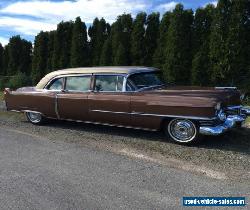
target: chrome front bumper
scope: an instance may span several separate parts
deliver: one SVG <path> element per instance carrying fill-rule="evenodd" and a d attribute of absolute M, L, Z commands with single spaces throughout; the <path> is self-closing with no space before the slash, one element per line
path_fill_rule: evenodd
<path fill-rule="evenodd" d="M 248 116 L 250 116 L 250 107 L 243 107 L 242 109 L 242 113 Z"/>
<path fill-rule="evenodd" d="M 220 125 L 214 126 L 201 126 L 199 132 L 200 130 L 200 134 L 205 135 L 210 135 L 215 136 L 220 135 L 231 129 L 236 126 L 236 125 L 244 122 L 249 115 L 250 117 L 250 108 L 248 107 L 241 107 L 240 110 L 240 114 L 238 115 L 229 115 L 225 121 Z"/>
<path fill-rule="evenodd" d="M 201 126 L 200 129 L 200 134 L 205 135 L 217 136 L 220 135 L 233 128 L 237 125 L 235 124 L 241 123 L 245 121 L 246 117 L 245 115 L 235 115 L 233 116 L 228 116 L 224 123 L 220 125 L 214 127 L 206 126 Z"/>

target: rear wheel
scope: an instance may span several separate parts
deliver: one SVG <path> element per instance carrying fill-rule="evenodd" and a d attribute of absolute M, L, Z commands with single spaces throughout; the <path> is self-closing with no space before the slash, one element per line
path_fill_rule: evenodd
<path fill-rule="evenodd" d="M 173 141 L 180 144 L 192 144 L 197 142 L 198 140 L 198 135 L 199 135 L 197 127 L 192 121 L 185 119 L 172 119 L 165 127 L 165 132 L 171 139 Z"/>
<path fill-rule="evenodd" d="M 40 114 L 42 113 L 34 112 L 26 112 L 25 115 L 26 113 L 27 120 L 33 124 L 37 125 L 41 125 L 45 122 L 45 118 Z"/>

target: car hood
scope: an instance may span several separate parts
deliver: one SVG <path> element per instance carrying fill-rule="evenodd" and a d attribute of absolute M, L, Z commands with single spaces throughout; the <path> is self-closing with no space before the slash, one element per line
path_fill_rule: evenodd
<path fill-rule="evenodd" d="M 193 87 L 180 86 L 176 87 L 170 87 L 159 89 L 147 90 L 150 92 L 155 94 L 166 95 L 170 95 L 183 98 L 192 98 L 196 100 L 200 98 L 201 99 L 209 99 L 209 101 L 220 102 L 221 102 L 223 106 L 233 106 L 240 105 L 241 103 L 240 97 L 240 93 L 237 89 L 229 88 L 222 88 L 202 87 Z"/>

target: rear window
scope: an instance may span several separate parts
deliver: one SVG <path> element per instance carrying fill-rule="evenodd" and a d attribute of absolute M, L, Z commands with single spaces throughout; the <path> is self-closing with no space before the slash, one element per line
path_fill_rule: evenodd
<path fill-rule="evenodd" d="M 59 78 L 54 80 L 48 85 L 47 89 L 50 90 L 62 90 L 63 88 L 63 78 Z"/>

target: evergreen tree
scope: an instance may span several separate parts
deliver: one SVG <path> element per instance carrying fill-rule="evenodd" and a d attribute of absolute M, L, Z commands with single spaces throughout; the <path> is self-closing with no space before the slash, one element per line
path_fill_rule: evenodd
<path fill-rule="evenodd" d="M 182 5 L 178 4 L 172 13 L 169 28 L 167 35 L 166 52 L 165 50 L 166 55 L 165 59 L 166 61 L 164 67 L 164 74 L 167 81 L 173 82 L 176 84 L 181 84 L 181 85 L 190 83 L 191 63 L 192 59 L 190 55 L 191 49 L 191 33 L 193 18 L 193 14 L 192 10 L 184 10 Z"/>
<path fill-rule="evenodd" d="M 133 28 L 131 36 L 131 49 L 132 65 L 144 65 L 145 61 L 145 31 L 146 17 L 147 17 L 146 13 L 142 12 L 136 16 L 136 18 L 133 23 Z"/>
<path fill-rule="evenodd" d="M 101 51 L 100 64 L 102 66 L 108 66 L 112 65 L 112 45 L 111 40 L 109 37 L 105 42 L 103 46 L 102 53 Z"/>
<path fill-rule="evenodd" d="M 219 0 L 217 7 L 211 5 L 197 9 L 194 16 L 192 10 L 185 10 L 180 3 L 172 12 L 166 12 L 159 23 L 159 13 L 153 13 L 148 16 L 143 12 L 138 14 L 134 21 L 129 13 L 118 16 L 116 21 L 111 26 L 103 19 L 96 18 L 89 28 L 88 33 L 90 39 L 88 42 L 87 30 L 86 26 L 78 16 L 75 21 L 63 22 L 59 23 L 56 31 L 40 32 L 35 38 L 33 52 L 31 43 L 17 36 L 12 37 L 4 49 L 0 43 L 0 75 L 17 76 L 20 81 L 31 74 L 35 83 L 45 74 L 58 69 L 92 65 L 96 66 L 101 65 L 105 66 L 114 65 L 143 65 L 154 66 L 162 69 L 166 80 L 178 84 L 211 85 L 233 85 L 245 89 L 250 87 L 250 0 Z"/>
<path fill-rule="evenodd" d="M 4 68 L 3 63 L 3 57 L 4 49 L 1 43 L 0 44 L 0 76 L 5 74 L 4 71 L 3 66 Z"/>
<path fill-rule="evenodd" d="M 242 0 L 238 1 L 234 0 L 231 5 L 231 17 L 229 21 L 229 26 L 227 42 L 227 50 L 228 72 L 227 79 L 230 84 L 234 86 L 245 88 L 247 87 L 250 88 L 250 79 L 248 75 L 250 68 L 250 0 Z"/>
<path fill-rule="evenodd" d="M 153 56 L 157 46 L 157 41 L 159 33 L 159 26 L 160 22 L 159 18 L 160 14 L 158 13 L 151 13 L 147 18 L 146 24 L 145 41 L 145 60 L 144 64 L 148 66 L 152 66 L 153 62 Z"/>
<path fill-rule="evenodd" d="M 81 67 L 86 66 L 89 64 L 88 59 L 89 59 L 88 52 L 87 31 L 85 23 L 82 22 L 80 17 L 77 17 L 74 24 L 72 37 L 71 54 L 71 67 Z"/>
<path fill-rule="evenodd" d="M 9 60 L 9 47 L 7 44 L 4 48 L 3 55 L 3 75 L 5 75 L 6 77 L 7 73 L 8 66 Z"/>
<path fill-rule="evenodd" d="M 15 36 L 11 38 L 10 38 L 8 46 L 8 70 L 7 68 L 8 75 L 14 75 L 18 73 L 19 72 L 25 73 L 26 75 L 30 75 L 31 69 L 31 57 L 32 47 L 32 43 L 20 38 L 20 36 Z"/>
<path fill-rule="evenodd" d="M 122 52 L 126 55 L 122 56 L 124 61 L 124 65 L 130 65 L 131 61 L 130 54 L 131 38 L 132 24 L 132 18 L 130 14 L 124 14 L 120 16 L 119 15 L 115 23 L 113 23 L 111 30 L 112 53 L 112 60 L 113 64 L 117 63 L 116 61 L 120 60 L 120 58 L 117 58 L 115 57 L 118 56 L 120 57 L 120 53 Z M 119 51 L 119 52 L 116 51 L 120 50 Z"/>
<path fill-rule="evenodd" d="M 32 64 L 32 43 L 24 39 L 22 39 L 22 44 L 21 55 L 20 60 L 19 67 L 18 71 L 28 76 L 32 75 L 31 74 Z"/>
<path fill-rule="evenodd" d="M 228 54 L 227 43 L 228 36 L 229 30 L 229 22 L 231 18 L 231 0 L 219 0 L 217 6 L 215 10 L 215 13 L 212 25 L 210 43 L 210 51 L 211 69 L 211 73 L 210 71 L 212 83 L 215 85 L 229 85 L 230 81 L 228 80 L 229 72 Z"/>
<path fill-rule="evenodd" d="M 204 85 L 208 85 L 210 82 L 210 77 L 209 73 L 210 67 L 209 56 L 209 43 L 211 30 L 211 26 L 213 18 L 214 11 L 215 9 L 213 5 L 209 5 L 205 8 L 201 8 L 197 9 L 195 14 L 193 28 L 193 42 L 192 46 L 194 55 L 192 63 L 192 84 L 197 85 L 203 86 Z"/>
<path fill-rule="evenodd" d="M 49 36 L 48 32 L 41 32 L 35 37 L 33 54 L 32 67 L 32 75 L 31 73 L 33 83 L 36 84 L 47 72 L 48 55 L 49 49 Z"/>
<path fill-rule="evenodd" d="M 173 13 L 169 12 L 166 12 L 163 16 L 160 23 L 159 30 L 159 37 L 157 41 L 157 47 L 154 53 L 153 58 L 153 66 L 158 68 L 162 70 L 165 63 L 165 52 L 167 40 L 167 33 L 169 28 L 171 15 Z"/>
<path fill-rule="evenodd" d="M 90 38 L 91 59 L 91 65 L 94 66 L 98 66 L 100 62 L 100 59 L 101 53 L 104 43 L 108 36 L 110 31 L 110 27 L 102 17 L 100 20 L 97 18 L 95 18 L 93 24 L 89 29 L 88 33 Z"/>
<path fill-rule="evenodd" d="M 57 69 L 69 68 L 71 66 L 70 61 L 71 44 L 72 40 L 72 36 L 73 22 L 71 21 L 67 22 L 62 22 L 58 24 L 56 34 L 55 32 L 54 47 L 52 62 L 52 67 L 54 70 Z"/>
<path fill-rule="evenodd" d="M 10 39 L 8 45 L 8 62 L 7 71 L 8 75 L 14 75 L 18 72 L 19 62 L 20 64 L 21 50 L 21 40 L 20 36 L 16 36 L 11 38 Z"/>
<path fill-rule="evenodd" d="M 56 31 L 51 31 L 49 32 L 48 33 L 48 55 L 47 66 L 46 73 L 48 73 L 56 69 L 53 68 L 53 62 L 54 48 L 54 44 Z"/>
<path fill-rule="evenodd" d="M 120 43 L 116 52 L 114 63 L 115 66 L 125 66 L 127 63 L 126 53 L 125 48 L 122 43 Z"/>

